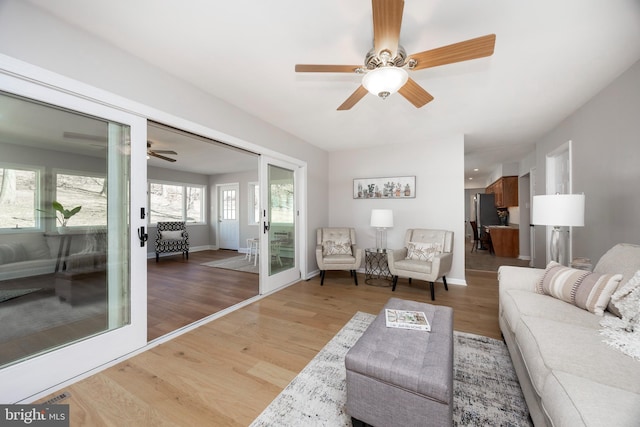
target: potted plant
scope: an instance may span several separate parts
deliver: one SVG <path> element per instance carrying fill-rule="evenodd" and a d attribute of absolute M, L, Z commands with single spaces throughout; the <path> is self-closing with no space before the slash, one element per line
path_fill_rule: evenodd
<path fill-rule="evenodd" d="M 508 225 L 508 211 L 503 209 L 501 209 L 497 211 L 497 213 L 501 223 L 501 225 Z"/>
<path fill-rule="evenodd" d="M 77 206 L 69 210 L 64 208 L 62 204 L 57 201 L 52 201 L 52 207 L 54 210 L 56 218 L 60 225 L 60 231 L 63 232 L 66 230 L 67 224 L 70 218 L 72 217 L 80 211 L 82 207 L 81 206 Z M 40 210 L 46 212 L 48 211 Z"/>

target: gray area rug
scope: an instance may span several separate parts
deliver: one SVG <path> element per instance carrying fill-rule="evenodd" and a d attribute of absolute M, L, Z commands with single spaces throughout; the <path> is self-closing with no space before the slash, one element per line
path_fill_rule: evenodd
<path fill-rule="evenodd" d="M 245 255 L 241 255 L 230 258 L 222 260 L 213 261 L 201 264 L 205 266 L 220 268 L 233 270 L 253 273 L 258 274 L 259 265 L 254 266 L 253 257 L 251 262 L 245 258 Z"/>
<path fill-rule="evenodd" d="M 0 304 L 0 343 L 16 338 L 43 331 L 55 327 L 100 315 L 104 315 L 106 311 L 104 302 L 75 306 L 62 302 L 55 295 L 39 299 L 15 304 Z"/>
<path fill-rule="evenodd" d="M 524 399 L 505 344 L 497 340 L 481 336 L 454 331 L 454 426 L 532 426 Z M 351 419 L 344 411 L 346 374 L 344 366 L 344 356 L 376 316 L 359 311 L 254 421 L 251 426 L 319 426 L 344 427 L 351 426 Z"/>
<path fill-rule="evenodd" d="M 29 289 L 18 289 L 0 290 L 0 303 L 22 296 L 35 292 L 42 288 L 31 288 Z"/>

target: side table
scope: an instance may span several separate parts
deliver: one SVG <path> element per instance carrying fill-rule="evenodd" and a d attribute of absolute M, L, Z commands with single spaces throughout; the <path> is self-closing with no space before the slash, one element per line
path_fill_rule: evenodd
<path fill-rule="evenodd" d="M 387 253 L 386 249 L 367 248 L 365 251 L 365 283 L 374 286 L 391 286 L 392 282 L 392 276 L 389 270 L 388 265 Z"/>

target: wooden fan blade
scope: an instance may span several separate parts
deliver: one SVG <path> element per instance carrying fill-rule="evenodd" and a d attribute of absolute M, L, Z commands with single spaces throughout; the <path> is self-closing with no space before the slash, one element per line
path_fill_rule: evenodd
<path fill-rule="evenodd" d="M 372 0 L 374 40 L 374 49 L 377 54 L 385 50 L 389 51 L 391 58 L 395 57 L 397 52 L 403 12 L 404 0 Z"/>
<path fill-rule="evenodd" d="M 417 63 L 413 70 L 417 70 L 432 67 L 490 56 L 493 55 L 496 36 L 493 34 L 488 35 L 453 44 L 411 55 L 410 58 L 416 60 Z"/>
<path fill-rule="evenodd" d="M 352 95 L 341 105 L 337 109 L 338 111 L 347 110 L 351 109 L 354 105 L 362 99 L 368 92 L 361 84 Z"/>
<path fill-rule="evenodd" d="M 172 150 L 154 150 L 156 149 L 152 150 L 155 153 L 162 154 L 166 154 L 177 155 L 178 153 Z"/>
<path fill-rule="evenodd" d="M 295 72 L 328 72 L 351 73 L 355 73 L 355 70 L 363 67 L 358 65 L 327 65 L 305 64 L 295 64 Z"/>
<path fill-rule="evenodd" d="M 170 162 L 174 162 L 177 160 L 175 159 L 174 159 L 160 155 L 152 151 L 150 151 L 149 150 L 148 155 L 165 160 Z"/>
<path fill-rule="evenodd" d="M 406 84 L 397 91 L 403 96 L 417 108 L 420 108 L 434 99 L 432 95 L 430 94 L 414 81 L 413 79 L 409 78 Z"/>

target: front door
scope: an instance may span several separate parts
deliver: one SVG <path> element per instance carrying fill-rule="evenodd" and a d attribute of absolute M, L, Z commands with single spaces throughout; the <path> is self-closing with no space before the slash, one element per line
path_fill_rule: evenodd
<path fill-rule="evenodd" d="M 239 221 L 238 202 L 239 188 L 238 184 L 218 185 L 218 222 L 219 236 L 218 247 L 222 249 L 239 250 Z"/>

